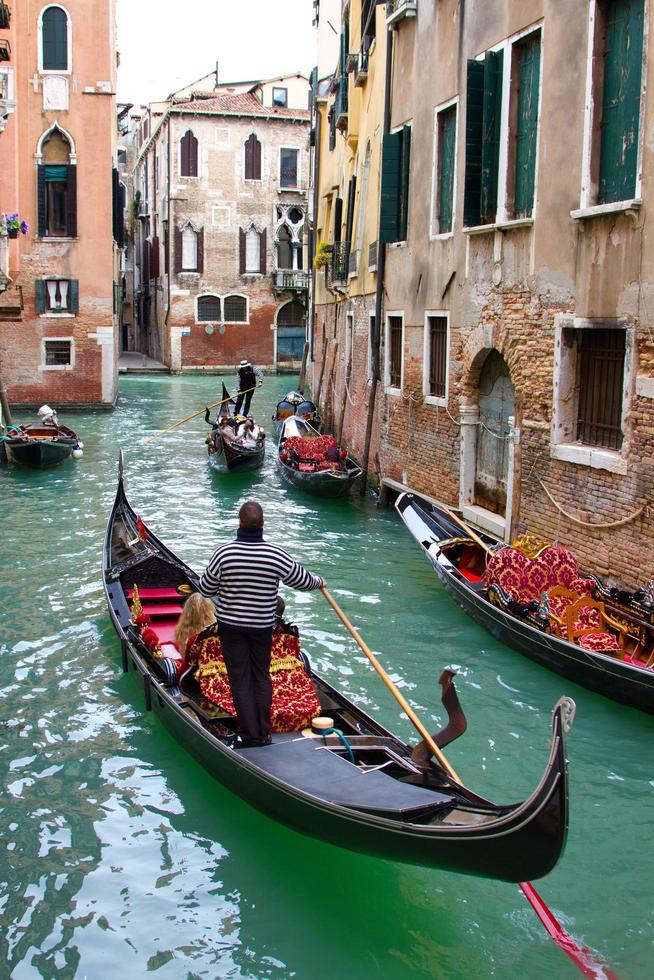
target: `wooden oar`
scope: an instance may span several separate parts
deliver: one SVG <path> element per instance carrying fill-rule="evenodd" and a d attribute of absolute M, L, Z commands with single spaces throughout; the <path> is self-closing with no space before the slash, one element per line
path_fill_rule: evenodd
<path fill-rule="evenodd" d="M 481 539 L 462 518 L 460 518 L 449 508 L 445 504 L 439 503 L 437 506 L 447 514 L 466 534 L 468 536 L 487 552 L 491 551 L 490 546 Z"/>
<path fill-rule="evenodd" d="M 600 963 L 596 959 L 588 948 L 577 943 L 560 925 L 552 912 L 531 883 L 523 882 L 520 887 L 541 922 L 552 939 L 570 958 L 584 975 L 601 980 L 616 980 L 615 976 Z M 444 770 L 459 784 L 464 785 L 427 730 L 356 630 L 345 614 L 326 588 L 322 587 L 321 592 L 386 685 Z"/>
<path fill-rule="evenodd" d="M 184 418 L 142 441 L 142 444 L 146 444 L 155 440 L 161 436 L 175 429 L 180 427 L 187 422 L 198 416 L 203 414 L 207 408 L 211 409 L 222 405 L 239 397 L 239 396 L 255 390 L 258 384 L 248 389 L 242 391 L 209 405 L 202 409 Z"/>

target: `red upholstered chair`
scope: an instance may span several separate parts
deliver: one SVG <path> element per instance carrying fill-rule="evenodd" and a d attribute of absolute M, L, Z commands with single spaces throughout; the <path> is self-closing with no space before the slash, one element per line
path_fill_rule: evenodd
<path fill-rule="evenodd" d="M 567 640 L 572 643 L 576 643 L 586 649 L 600 652 L 623 653 L 627 631 L 626 627 L 607 614 L 603 603 L 589 597 L 585 596 L 579 598 L 567 608 L 565 615 Z M 593 611 L 599 616 L 599 625 L 591 625 Z M 616 631 L 618 635 L 608 632 L 607 626 Z"/>
<path fill-rule="evenodd" d="M 547 588 L 558 586 L 565 586 L 570 588 L 573 580 L 577 578 L 579 572 L 577 559 L 570 551 L 560 546 L 549 546 L 541 551 L 535 560 L 547 573 Z"/>
<path fill-rule="evenodd" d="M 505 593 L 509 594 L 516 600 L 520 602 L 527 602 L 539 597 L 540 593 L 534 594 L 529 581 L 529 573 L 532 563 L 521 551 L 507 547 L 491 555 L 488 560 L 486 568 L 486 583 L 488 587 L 494 584 L 499 585 Z"/>
<path fill-rule="evenodd" d="M 569 607 L 584 596 L 575 590 L 560 586 L 555 586 L 547 591 L 547 603 L 553 633 L 563 636 L 567 636 L 566 612 Z M 579 616 L 575 624 L 579 628 L 589 627 L 601 631 L 601 622 L 598 610 L 591 607 L 583 606 L 580 611 Z M 588 581 L 576 579 L 572 583 Z"/>

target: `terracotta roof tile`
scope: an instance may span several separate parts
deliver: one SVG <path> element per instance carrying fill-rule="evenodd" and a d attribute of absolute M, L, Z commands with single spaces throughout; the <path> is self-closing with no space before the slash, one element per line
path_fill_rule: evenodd
<path fill-rule="evenodd" d="M 220 94 L 209 97 L 197 98 L 183 102 L 174 102 L 171 107 L 173 111 L 210 113 L 220 115 L 255 115 L 267 118 L 295 118 L 310 119 L 308 110 L 277 107 L 266 107 L 251 93 L 231 95 Z"/>

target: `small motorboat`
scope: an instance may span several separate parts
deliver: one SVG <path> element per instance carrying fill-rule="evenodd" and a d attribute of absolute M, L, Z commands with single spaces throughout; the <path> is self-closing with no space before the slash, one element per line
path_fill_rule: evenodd
<path fill-rule="evenodd" d="M 654 715 L 654 604 L 645 590 L 629 593 L 603 585 L 595 575 L 580 571 L 573 555 L 565 547 L 545 546 L 531 559 L 515 547 L 509 547 L 487 535 L 466 534 L 464 522 L 454 521 L 452 513 L 415 493 L 405 492 L 397 498 L 395 506 L 406 526 L 430 562 L 440 582 L 459 605 L 494 636 L 531 659 L 586 688 L 624 704 Z"/>
<path fill-rule="evenodd" d="M 316 405 L 305 397 L 301 392 L 289 391 L 277 405 L 272 417 L 274 438 L 278 441 L 284 421 L 294 415 L 307 421 L 316 430 L 321 431 L 322 421 Z"/>
<path fill-rule="evenodd" d="M 281 475 L 285 481 L 298 488 L 318 496 L 337 497 L 345 494 L 361 475 L 361 469 L 355 461 L 348 457 L 346 451 L 339 448 L 331 435 L 320 433 L 304 419 L 294 415 L 286 419 L 282 426 L 278 448 L 278 459 Z"/>
<path fill-rule="evenodd" d="M 273 734 L 270 746 L 241 748 L 235 740 L 236 718 L 204 700 L 196 680 L 190 682 L 171 639 L 182 610 L 181 595 L 198 587 L 198 576 L 154 535 L 132 509 L 123 488 L 122 461 L 116 497 L 107 526 L 103 552 L 103 581 L 109 612 L 121 643 L 124 671 L 132 667 L 142 683 L 146 710 L 155 710 L 182 746 L 192 753 L 221 784 L 264 813 L 302 833 L 351 850 L 397 861 L 516 882 L 545 876 L 556 864 L 564 850 L 568 821 L 568 794 L 565 737 L 574 716 L 574 703 L 563 697 L 554 710 L 549 758 L 535 790 L 525 801 L 493 804 L 455 780 L 424 749 L 424 742 L 412 748 L 312 670 L 305 652 L 301 658 L 318 697 L 321 711 L 333 723 L 333 734 L 316 735 L 310 730 Z M 452 684 L 442 678 L 443 700 L 450 722 L 434 739 L 442 747 L 465 731 L 465 721 Z"/>
<path fill-rule="evenodd" d="M 82 455 L 82 445 L 76 433 L 68 427 L 58 423 L 56 413 L 47 406 L 43 406 L 38 412 L 41 421 L 24 425 L 8 425 L 1 437 L 8 454 L 8 458 L 14 462 L 34 468 L 44 468 L 56 465 L 72 455 L 77 457 Z"/>
<path fill-rule="evenodd" d="M 214 422 L 207 415 L 206 422 L 212 426 L 212 431 L 206 440 L 210 465 L 219 471 L 237 472 L 250 471 L 258 468 L 263 464 L 265 453 L 265 433 L 257 424 L 252 416 L 241 416 L 234 413 L 235 404 L 223 383 L 223 399 Z"/>

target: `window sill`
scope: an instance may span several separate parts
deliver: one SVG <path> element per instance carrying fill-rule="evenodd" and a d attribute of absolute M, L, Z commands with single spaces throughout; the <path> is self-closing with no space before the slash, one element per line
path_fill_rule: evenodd
<path fill-rule="evenodd" d="M 68 364 L 66 365 L 41 365 L 40 368 L 43 371 L 70 371 L 74 368 L 72 364 Z"/>
<path fill-rule="evenodd" d="M 452 230 L 448 232 L 435 232 L 430 235 L 430 241 L 443 241 L 451 239 L 455 236 Z"/>
<path fill-rule="evenodd" d="M 533 216 L 528 217 L 516 218 L 497 222 L 496 226 L 499 230 L 506 231 L 514 229 L 514 228 L 529 227 L 533 226 L 534 222 Z"/>
<path fill-rule="evenodd" d="M 75 314 L 71 312 L 65 311 L 59 312 L 49 311 L 38 315 L 41 318 L 55 319 L 64 318 L 74 318 Z"/>
<path fill-rule="evenodd" d="M 429 395 L 425 393 L 424 398 L 425 404 L 438 407 L 447 408 L 447 398 L 437 396 Z"/>
<path fill-rule="evenodd" d="M 40 242 L 54 244 L 76 242 L 80 240 L 78 236 L 71 237 L 69 236 L 36 236 L 36 240 Z"/>
<path fill-rule="evenodd" d="M 551 458 L 604 470 L 626 476 L 628 470 L 626 461 L 618 452 L 604 449 L 585 446 L 575 443 L 570 444 L 551 444 L 550 449 Z"/>
<path fill-rule="evenodd" d="M 385 394 L 392 397 L 402 397 L 402 392 L 401 388 L 386 386 L 385 389 Z"/>
<path fill-rule="evenodd" d="M 641 199 L 633 199 L 624 201 L 597 205 L 585 208 L 581 208 L 570 211 L 570 217 L 576 220 L 581 220 L 619 213 L 632 213 L 638 211 L 641 207 L 643 203 Z"/>
<path fill-rule="evenodd" d="M 465 226 L 463 229 L 463 233 L 470 236 L 486 234 L 497 231 L 497 225 L 493 223 L 491 224 L 487 224 L 475 226 Z"/>
<path fill-rule="evenodd" d="M 277 189 L 279 194 L 288 193 L 300 194 L 304 193 L 304 189 L 300 186 L 288 187 L 284 187 L 279 184 Z"/>
<path fill-rule="evenodd" d="M 389 248 L 393 249 L 406 248 L 408 243 L 407 240 L 397 242 L 387 243 Z"/>

